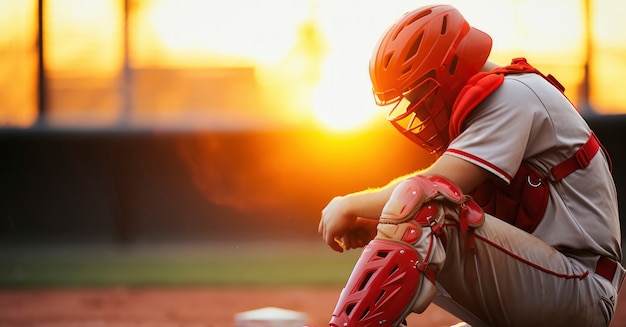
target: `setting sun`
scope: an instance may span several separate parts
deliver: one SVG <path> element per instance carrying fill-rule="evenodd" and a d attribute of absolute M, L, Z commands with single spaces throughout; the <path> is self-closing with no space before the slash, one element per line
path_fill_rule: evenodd
<path fill-rule="evenodd" d="M 357 129 L 365 127 L 373 118 L 379 118 L 377 114 L 381 109 L 375 105 L 368 80 L 362 80 L 358 83 L 352 78 L 349 77 L 343 80 L 327 79 L 323 79 L 315 89 L 313 94 L 312 105 L 317 123 L 326 128 L 336 131 L 344 131 Z"/>
<path fill-rule="evenodd" d="M 291 125 L 312 124 L 334 131 L 348 131 L 366 127 L 374 118 L 379 119 L 381 109 L 374 105 L 368 73 L 368 61 L 376 42 L 387 24 L 412 7 L 405 3 L 393 0 L 383 8 L 373 2 L 314 0 L 299 1 L 285 0 L 273 0 L 262 5 L 243 0 L 224 3 L 217 6 L 212 2 L 189 2 L 185 7 L 175 0 L 157 0 L 146 3 L 136 20 L 150 27 L 150 33 L 137 40 L 138 46 L 135 56 L 138 65 L 159 66 L 165 65 L 183 67 L 253 65 L 265 101 L 275 120 Z"/>
<path fill-rule="evenodd" d="M 47 112 L 50 122 L 95 126 L 115 125 L 127 115 L 148 126 L 174 125 L 184 127 L 205 125 L 211 128 L 225 121 L 235 126 L 246 120 L 265 127 L 315 125 L 334 131 L 366 128 L 386 110 L 374 106 L 368 72 L 369 60 L 378 40 L 391 23 L 420 4 L 399 0 L 380 1 L 364 0 L 268 0 L 263 2 L 247 0 L 218 1 L 182 0 L 50 0 L 43 2 L 43 45 L 50 103 Z M 491 35 L 494 41 L 491 59 L 505 65 L 514 57 L 525 56 L 542 71 L 553 74 L 566 88 L 568 97 L 577 104 L 584 94 L 581 90 L 585 80 L 585 67 L 589 67 L 590 103 L 599 114 L 625 113 L 626 95 L 614 81 L 624 74 L 625 37 L 626 21 L 621 19 L 625 6 L 615 1 L 526 0 L 522 1 L 478 0 L 448 0 L 449 4 L 457 6 L 471 24 Z M 6 59 L 0 77 L 4 96 L 0 98 L 0 124 L 27 126 L 38 119 L 37 103 L 34 99 L 37 61 L 35 1 L 0 2 L 4 36 L 0 36 L 0 44 Z M 587 48 L 585 21 L 588 4 L 590 8 L 590 44 Z M 174 79 L 178 81 L 170 89 L 166 85 Z M 17 79 L 24 82 L 19 86 L 13 82 Z"/>

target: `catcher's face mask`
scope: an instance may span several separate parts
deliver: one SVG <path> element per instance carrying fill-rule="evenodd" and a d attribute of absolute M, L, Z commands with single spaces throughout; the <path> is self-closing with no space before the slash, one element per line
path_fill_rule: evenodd
<path fill-rule="evenodd" d="M 448 131 L 449 121 L 449 113 L 439 93 L 441 86 L 434 77 L 434 70 L 429 76 L 425 77 L 415 88 L 404 93 L 402 97 L 393 107 L 386 118 L 391 122 L 393 126 L 410 139 L 431 153 L 441 155 L 447 146 L 449 141 L 449 135 Z"/>

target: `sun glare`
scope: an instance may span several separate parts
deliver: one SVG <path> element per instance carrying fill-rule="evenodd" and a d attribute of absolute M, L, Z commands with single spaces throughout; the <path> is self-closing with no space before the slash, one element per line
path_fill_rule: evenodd
<path fill-rule="evenodd" d="M 313 107 L 318 124 L 333 131 L 344 131 L 357 129 L 366 126 L 376 115 L 376 108 L 370 103 L 365 103 L 356 99 L 349 94 L 342 94 L 333 89 L 327 89 L 333 85 L 326 83 L 321 83 L 314 93 L 313 100 Z"/>
<path fill-rule="evenodd" d="M 323 127 L 335 131 L 348 131 L 365 127 L 374 120 L 381 109 L 376 106 L 371 92 L 371 87 L 366 69 L 362 67 L 351 67 L 349 57 L 338 55 L 327 59 L 323 67 L 321 80 L 314 90 L 312 98 L 312 107 L 317 123 Z"/>
<path fill-rule="evenodd" d="M 250 95 L 250 100 L 243 106 L 238 92 L 220 94 L 227 103 L 237 106 L 237 113 L 216 105 L 193 106 L 174 101 L 169 107 L 180 116 L 191 115 L 205 107 L 234 122 L 254 114 L 277 126 L 300 126 L 311 122 L 330 130 L 352 130 L 369 127 L 383 109 L 374 106 L 368 72 L 369 59 L 382 33 L 403 14 L 420 5 L 402 0 L 264 0 L 143 0 L 129 1 L 128 20 L 124 18 L 124 1 L 102 0 L 44 0 L 44 44 L 46 68 L 53 88 L 80 78 L 90 82 L 117 81 L 125 66 L 138 72 L 171 70 L 188 75 L 198 68 L 201 78 L 220 79 L 206 74 L 231 74 L 240 68 L 250 72 L 244 84 L 233 80 L 233 89 Z M 491 35 L 494 43 L 491 59 L 504 65 L 514 57 L 525 56 L 543 71 L 557 76 L 575 103 L 581 92 L 587 49 L 585 45 L 585 1 L 546 0 L 448 0 L 450 4 L 456 6 L 472 24 Z M 624 6 L 620 1 L 591 1 L 591 102 L 598 113 L 624 113 L 625 93 L 619 91 L 619 83 L 615 83 L 624 73 L 624 31 L 626 20 L 620 19 Z M 0 36 L 1 49 L 7 57 L 0 78 L 6 90 L 0 106 L 11 107 L 11 117 L 18 117 L 24 106 L 34 107 L 31 93 L 15 91 L 16 77 L 33 82 L 35 74 L 15 63 L 31 63 L 31 70 L 36 67 L 34 41 L 36 37 L 33 1 L 0 1 L 0 22 L 6 32 Z M 116 101 L 100 101 L 112 117 L 119 114 Z M 105 91 L 113 94 L 119 85 L 112 85 Z M 173 97 L 185 98 L 187 93 L 181 91 Z M 90 105 L 80 105 L 84 113 Z M 128 49 L 123 48 L 126 34 Z M 77 103 L 86 98 L 76 97 Z"/>
<path fill-rule="evenodd" d="M 333 131 L 350 131 L 368 127 L 375 119 L 379 119 L 381 108 L 376 107 L 372 94 L 368 68 L 370 56 L 382 32 L 386 29 L 387 25 L 409 8 L 408 4 L 397 1 L 391 1 L 384 6 L 371 2 L 351 0 L 341 1 L 320 1 L 317 17 L 322 30 L 322 34 L 329 46 L 329 51 L 322 64 L 321 78 L 313 93 L 311 106 L 318 125 Z"/>
<path fill-rule="evenodd" d="M 399 0 L 391 0 L 382 5 L 378 2 L 357 0 L 334 1 L 326 0 L 269 0 L 262 3 L 246 0 L 235 0 L 228 2 L 198 1 L 186 1 L 183 7 L 178 0 L 157 0 L 146 3 L 144 18 L 152 34 L 138 41 L 138 63 L 185 67 L 220 65 L 224 66 L 254 65 L 263 95 L 275 120 L 299 124 L 313 119 L 319 126 L 332 130 L 352 130 L 366 127 L 381 109 L 373 104 L 368 73 L 368 61 L 378 39 L 390 24 L 416 5 Z M 574 54 L 558 60 L 570 66 L 580 63 L 581 26 L 578 19 L 571 19 L 555 24 L 550 15 L 563 5 L 563 1 L 545 3 L 540 0 L 530 0 L 526 3 L 479 0 L 471 2 L 460 0 L 450 2 L 461 10 L 471 22 L 493 36 L 495 60 L 503 52 L 503 64 L 510 60 L 509 54 L 524 55 L 529 52 L 543 56 L 573 48 Z M 484 11 L 477 8 L 497 6 L 498 16 L 485 19 Z M 576 6 L 567 6 L 569 17 L 576 17 L 582 9 L 579 1 Z M 535 15 L 525 15 L 534 8 L 543 8 Z M 536 21 L 529 18 L 540 14 L 545 18 Z M 308 27 L 312 33 L 302 33 L 302 26 Z M 538 64 L 542 57 L 536 55 L 533 63 Z M 577 81 L 572 81 L 567 87 L 571 90 Z M 275 98 L 280 93 L 280 102 Z"/>
<path fill-rule="evenodd" d="M 101 76 L 115 76 L 122 62 L 121 46 L 116 37 L 122 29 L 121 18 L 118 14 L 121 9 L 119 3 L 113 5 L 110 1 L 100 0 L 87 1 L 75 0 L 57 0 L 46 3 L 46 10 L 51 18 L 45 34 L 46 43 L 55 45 L 46 47 L 46 58 L 49 70 L 66 75 L 88 76 L 92 77 Z M 93 19 L 97 16 L 101 19 Z M 75 26 L 81 26 L 80 30 Z"/>
<path fill-rule="evenodd" d="M 325 0 L 294 1 L 290 0 L 269 0 L 262 5 L 250 0 L 238 0 L 222 3 L 218 6 L 213 2 L 188 1 L 184 7 L 176 0 L 160 0 L 148 2 L 138 18 L 151 34 L 138 40 L 137 55 L 139 65 L 163 65 L 185 67 L 223 65 L 254 65 L 259 84 L 275 119 L 291 124 L 306 123 L 313 119 L 318 126 L 333 130 L 352 130 L 364 127 L 378 110 L 373 103 L 367 67 L 370 54 L 381 32 L 389 21 L 403 12 L 397 5 L 387 6 L 383 13 L 370 8 L 379 6 L 372 3 L 364 7 L 354 0 L 339 3 Z M 280 102 L 276 98 L 276 94 L 280 94 Z"/>
<path fill-rule="evenodd" d="M 245 0 L 219 1 L 197 1 L 157 0 L 145 3 L 146 9 L 140 13 L 142 20 L 151 33 L 149 40 L 138 40 L 142 46 L 139 50 L 143 61 L 147 60 L 157 64 L 184 66 L 236 65 L 248 59 L 264 64 L 277 62 L 288 51 L 294 40 L 298 23 L 305 19 L 309 8 L 298 1 L 282 0 L 269 0 L 261 2 Z M 155 47 L 166 57 L 153 56 Z"/>

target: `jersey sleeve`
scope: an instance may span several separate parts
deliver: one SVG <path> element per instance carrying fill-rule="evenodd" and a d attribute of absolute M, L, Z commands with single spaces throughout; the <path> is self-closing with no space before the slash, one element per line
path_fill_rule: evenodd
<path fill-rule="evenodd" d="M 464 124 L 464 128 L 460 135 L 452 141 L 444 155 L 452 155 L 468 161 L 490 172 L 497 177 L 509 184 L 516 173 L 523 159 L 529 155 L 529 145 L 534 133 L 551 125 L 544 106 L 540 100 L 526 84 L 513 75 L 507 77 L 502 85 L 483 101 L 468 117 Z"/>

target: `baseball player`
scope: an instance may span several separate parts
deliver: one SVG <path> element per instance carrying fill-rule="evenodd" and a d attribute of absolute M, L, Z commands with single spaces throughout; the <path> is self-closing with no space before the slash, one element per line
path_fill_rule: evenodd
<path fill-rule="evenodd" d="M 583 119 L 564 95 L 562 87 L 553 76 L 544 75 L 523 58 L 514 59 L 510 65 L 500 66 L 488 60 L 492 42 L 487 34 L 471 26 L 455 8 L 445 5 L 423 7 L 407 13 L 392 25 L 382 37 L 370 62 L 370 74 L 377 104 L 392 106 L 388 119 L 398 130 L 438 158 L 429 168 L 397 179 L 382 187 L 336 197 L 323 209 L 318 229 L 326 244 L 337 251 L 365 246 L 339 298 L 330 321 L 330 326 L 402 326 L 410 313 L 420 313 L 433 302 L 472 326 L 608 326 L 613 316 L 619 288 L 624 275 L 616 194 L 608 155 Z"/>

